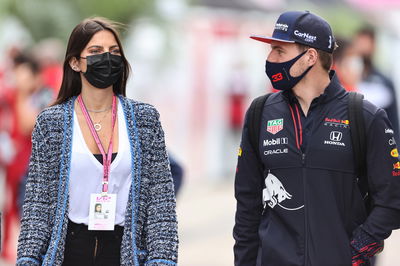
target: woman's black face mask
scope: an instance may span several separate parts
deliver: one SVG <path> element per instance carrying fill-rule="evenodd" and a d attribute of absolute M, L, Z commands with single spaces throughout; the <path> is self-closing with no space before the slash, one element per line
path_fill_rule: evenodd
<path fill-rule="evenodd" d="M 290 74 L 290 68 L 308 51 L 304 51 L 304 52 L 300 54 L 294 58 L 288 61 L 280 63 L 275 63 L 266 61 L 265 70 L 267 75 L 271 81 L 273 87 L 277 90 L 289 90 L 293 88 L 308 72 L 312 67 L 311 66 L 306 70 L 298 77 L 292 77 Z"/>
<path fill-rule="evenodd" d="M 111 54 L 108 52 L 104 53 L 85 57 L 80 57 L 87 60 L 87 69 L 84 75 L 90 84 L 97 88 L 103 89 L 108 87 L 116 83 L 120 78 L 123 72 L 124 63 L 121 56 Z"/>

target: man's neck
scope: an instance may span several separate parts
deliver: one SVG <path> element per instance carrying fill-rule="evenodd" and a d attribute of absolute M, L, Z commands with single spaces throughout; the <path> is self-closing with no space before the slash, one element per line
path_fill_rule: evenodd
<path fill-rule="evenodd" d="M 311 72 L 308 74 L 314 74 L 314 75 L 308 75 L 301 80 L 293 89 L 293 92 L 299 102 L 304 114 L 307 116 L 308 111 L 313 100 L 323 94 L 326 88 L 330 84 L 330 79 L 328 73 L 327 75 L 319 73 L 318 75 Z"/>

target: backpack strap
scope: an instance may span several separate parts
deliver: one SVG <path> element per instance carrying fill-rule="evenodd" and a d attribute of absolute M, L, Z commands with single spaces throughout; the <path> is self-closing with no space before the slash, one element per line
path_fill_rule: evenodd
<path fill-rule="evenodd" d="M 358 184 L 361 192 L 364 198 L 368 195 L 368 179 L 367 175 L 366 154 L 366 139 L 365 124 L 363 114 L 363 95 L 359 93 L 355 92 L 349 92 L 349 97 L 348 110 L 350 129 L 351 136 L 354 156 L 356 169 L 356 173 L 358 178 Z"/>
<path fill-rule="evenodd" d="M 258 97 L 254 99 L 249 108 L 248 113 L 248 117 L 249 119 L 248 124 L 250 144 L 251 144 L 259 159 L 259 154 L 258 150 L 259 148 L 260 126 L 262 115 L 263 108 L 266 102 L 270 95 L 274 94 L 273 93 L 269 93 Z"/>
<path fill-rule="evenodd" d="M 350 129 L 356 168 L 356 172 L 358 180 L 357 181 L 359 189 L 363 198 L 367 214 L 371 213 L 373 206 L 373 200 L 370 194 L 368 182 L 366 158 L 366 150 L 367 144 L 365 127 L 365 123 L 363 113 L 363 95 L 359 93 L 355 92 L 349 92 L 348 112 L 349 118 Z M 384 245 L 384 241 L 382 240 L 377 242 L 378 244 L 374 243 L 378 250 L 372 254 L 379 254 L 383 249 Z M 355 230 L 361 230 L 364 233 L 354 233 L 353 235 L 363 236 L 364 241 L 366 240 L 365 236 L 368 235 L 365 231 L 359 228 Z M 369 241 L 369 246 L 371 241 L 377 241 L 374 239 Z M 351 244 L 354 245 L 354 239 Z M 362 248 L 366 248 L 365 244 Z M 358 241 L 362 240 L 360 238 Z"/>
<path fill-rule="evenodd" d="M 350 129 L 353 147 L 354 155 L 355 153 L 356 170 L 357 174 L 361 176 L 366 173 L 365 154 L 366 156 L 366 141 L 364 121 L 363 112 L 363 95 L 359 93 L 355 92 L 349 92 L 349 99 L 348 110 Z"/>

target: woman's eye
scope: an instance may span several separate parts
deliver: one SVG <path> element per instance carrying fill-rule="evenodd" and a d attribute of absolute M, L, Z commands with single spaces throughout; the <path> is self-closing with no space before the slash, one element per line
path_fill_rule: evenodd
<path fill-rule="evenodd" d="M 116 55 L 120 55 L 120 50 L 118 49 L 114 49 L 110 51 L 112 52 L 111 53 Z"/>
<path fill-rule="evenodd" d="M 98 54 L 102 52 L 98 49 L 94 49 L 96 50 L 90 50 L 89 53 L 92 54 Z"/>

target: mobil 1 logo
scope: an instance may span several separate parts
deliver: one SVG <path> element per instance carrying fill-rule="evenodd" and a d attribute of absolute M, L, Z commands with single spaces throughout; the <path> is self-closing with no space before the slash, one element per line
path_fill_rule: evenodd
<path fill-rule="evenodd" d="M 282 145 L 287 145 L 288 143 L 288 138 L 286 137 L 283 137 L 279 138 L 269 139 L 263 140 L 263 146 L 265 147 L 269 146 Z"/>

